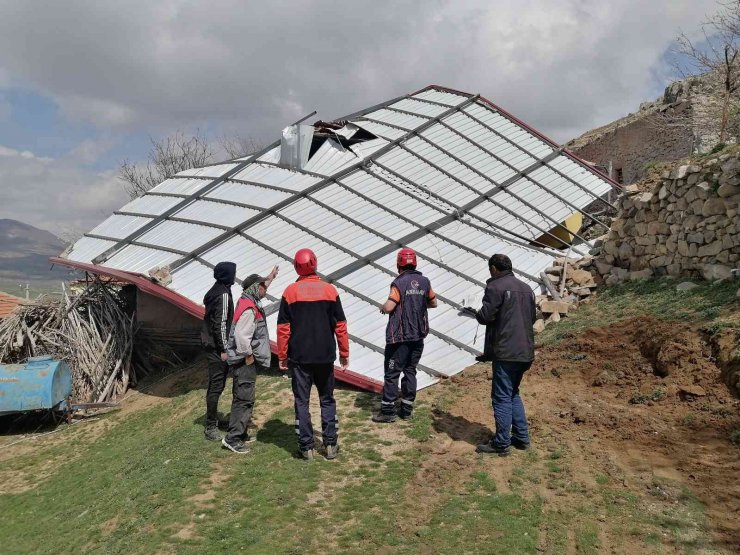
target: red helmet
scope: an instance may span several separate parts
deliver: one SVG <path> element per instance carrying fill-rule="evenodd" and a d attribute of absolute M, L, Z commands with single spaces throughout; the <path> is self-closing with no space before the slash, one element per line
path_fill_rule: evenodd
<path fill-rule="evenodd" d="M 416 254 L 414 250 L 410 248 L 402 248 L 397 255 L 397 266 L 400 268 L 410 265 L 416 267 L 417 263 Z"/>
<path fill-rule="evenodd" d="M 317 268 L 317 260 L 316 256 L 312 250 L 305 248 L 306 249 L 301 249 L 296 252 L 294 258 L 294 266 L 295 270 L 299 276 L 304 276 L 314 274 Z"/>

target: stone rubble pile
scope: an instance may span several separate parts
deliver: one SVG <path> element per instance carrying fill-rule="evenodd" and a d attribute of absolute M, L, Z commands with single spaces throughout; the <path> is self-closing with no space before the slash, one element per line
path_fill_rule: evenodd
<path fill-rule="evenodd" d="M 595 258 L 589 263 L 607 285 L 665 275 L 676 276 L 702 277 L 707 280 L 731 279 L 735 269 L 740 267 L 740 220 L 738 216 L 740 200 L 740 152 L 718 154 L 702 161 L 681 165 L 664 171 L 657 180 L 646 180 L 639 184 L 628 186 L 618 201 L 619 212 L 612 223 L 609 233 L 596 241 L 591 253 Z"/>
<path fill-rule="evenodd" d="M 540 295 L 536 296 L 538 312 L 534 328 L 536 333 L 543 331 L 548 323 L 560 321 L 561 317 L 575 310 L 580 302 L 586 302 L 598 286 L 592 274 L 588 269 L 593 263 L 592 257 L 588 256 L 580 259 L 566 258 L 556 259 L 551 267 L 547 268 L 543 273 L 560 299 L 553 298 L 553 295 Z"/>

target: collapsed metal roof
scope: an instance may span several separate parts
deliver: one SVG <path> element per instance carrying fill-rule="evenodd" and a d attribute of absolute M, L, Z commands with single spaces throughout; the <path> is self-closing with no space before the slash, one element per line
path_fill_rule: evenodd
<path fill-rule="evenodd" d="M 614 184 L 568 152 L 484 98 L 432 85 L 420 91 L 389 101 L 316 128 L 309 159 L 303 147 L 301 167 L 280 165 L 282 146 L 278 143 L 253 156 L 181 172 L 124 206 L 74 244 L 65 257 L 64 264 L 118 276 L 136 276 L 135 283 L 156 268 L 167 268 L 173 280 L 165 287 L 153 285 L 146 287 L 197 315 L 202 313 L 201 299 L 212 282 L 212 267 L 221 260 L 236 261 L 239 277 L 268 270 L 277 262 L 283 269 L 270 290 L 266 304 L 269 327 L 274 338 L 280 293 L 295 277 L 290 265 L 295 251 L 306 246 L 317 252 L 320 274 L 339 289 L 347 319 L 351 342 L 350 373 L 338 371 L 338 378 L 376 391 L 382 385 L 385 317 L 378 313 L 395 273 L 395 252 L 403 245 L 417 250 L 420 270 L 431 279 L 440 307 L 430 311 L 430 332 L 419 368 L 420 389 L 471 365 L 484 340 L 475 320 L 457 315 L 464 300 L 480 294 L 488 277 L 487 260 L 495 252 L 510 256 L 517 276 L 539 289 L 539 274 L 559 252 L 537 244 L 537 238 L 547 237 L 565 245 L 554 233 L 566 218 L 588 206 L 608 192 Z M 234 287 L 235 298 L 241 289 L 238 282 Z"/>

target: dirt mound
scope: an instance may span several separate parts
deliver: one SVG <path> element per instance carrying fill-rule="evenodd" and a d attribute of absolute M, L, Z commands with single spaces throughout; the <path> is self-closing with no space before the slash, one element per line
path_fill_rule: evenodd
<path fill-rule="evenodd" d="M 553 348 L 541 350 L 532 372 L 542 376 L 555 376 L 566 396 L 545 395 L 545 402 L 561 403 L 560 417 L 563 430 L 599 438 L 602 446 L 615 452 L 615 458 L 638 477 L 663 476 L 688 484 L 707 506 L 720 536 L 738 538 L 737 524 L 731 516 L 739 510 L 740 488 L 727 482 L 727 476 L 737 475 L 740 470 L 740 453 L 730 440 L 731 433 L 740 427 L 740 406 L 727 387 L 718 355 L 736 349 L 737 344 L 720 334 L 709 335 L 696 326 L 674 322 L 665 322 L 646 316 L 589 331 L 566 340 Z"/>
<path fill-rule="evenodd" d="M 683 486 L 690 488 L 706 506 L 706 512 L 719 545 L 738 547 L 740 539 L 736 516 L 740 510 L 740 486 L 728 477 L 740 474 L 740 450 L 730 440 L 732 432 L 740 428 L 740 402 L 732 396 L 724 380 L 719 353 L 733 352 L 738 344 L 726 338 L 717 346 L 718 334 L 709 335 L 697 327 L 674 322 L 668 323 L 649 317 L 639 317 L 570 337 L 556 345 L 540 348 L 534 365 L 524 378 L 522 389 L 534 442 L 556 441 L 570 447 L 579 462 L 573 472 L 583 480 L 598 467 L 624 481 L 624 487 L 636 492 L 652 492 L 657 481 L 669 480 L 679 492 Z M 454 380 L 464 392 L 455 402 L 445 420 L 437 422 L 452 438 L 472 443 L 485 436 L 492 423 L 490 402 L 491 368 L 478 364 Z"/>

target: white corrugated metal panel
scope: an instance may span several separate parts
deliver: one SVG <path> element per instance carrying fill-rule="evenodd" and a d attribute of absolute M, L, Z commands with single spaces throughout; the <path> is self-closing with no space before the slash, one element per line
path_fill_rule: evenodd
<path fill-rule="evenodd" d="M 155 216 L 163 213 L 169 209 L 180 203 L 183 199 L 175 197 L 163 196 L 155 195 L 150 192 L 141 197 L 136 198 L 124 206 L 120 211 L 152 215 Z"/>
<path fill-rule="evenodd" d="M 261 165 L 257 163 L 251 163 L 243 170 L 234 175 L 232 179 L 237 179 L 262 184 L 275 186 L 296 191 L 300 191 L 320 181 L 318 178 L 291 170 L 273 166 Z"/>
<path fill-rule="evenodd" d="M 465 96 L 435 89 L 429 89 L 429 90 L 421 92 L 412 96 L 412 97 L 439 103 L 446 104 L 451 107 L 457 105 L 466 100 L 467 96 Z"/>
<path fill-rule="evenodd" d="M 279 214 L 288 220 L 309 230 L 313 234 L 319 237 L 325 237 L 353 253 L 364 256 L 384 246 L 388 242 L 376 234 L 371 233 L 331 211 L 319 206 L 307 199 L 302 199 L 279 211 Z"/>
<path fill-rule="evenodd" d="M 168 288 L 200 304 L 205 294 L 214 283 L 213 272 L 211 268 L 196 260 L 192 260 L 183 266 L 177 269 L 172 276 L 172 281 Z"/>
<path fill-rule="evenodd" d="M 430 196 L 428 191 L 410 184 L 406 181 L 395 177 L 376 166 L 372 166 L 369 172 L 363 171 L 341 179 L 340 182 L 352 189 L 371 199 L 379 205 L 386 207 L 407 218 L 424 226 L 437 220 L 446 214 L 454 211 L 453 207 Z M 380 177 L 397 186 L 393 186 L 375 177 L 376 173 Z M 414 198 L 423 199 L 426 203 L 420 202 Z"/>
<path fill-rule="evenodd" d="M 214 265 L 222 261 L 232 261 L 237 264 L 237 276 L 241 279 L 253 273 L 259 273 L 268 272 L 276 263 L 282 267 L 277 279 L 270 288 L 270 294 L 274 293 L 279 290 L 281 280 L 292 278 L 295 279 L 292 269 L 292 261 L 287 265 L 288 259 L 279 256 L 265 249 L 242 236 L 235 236 L 204 253 L 200 258 Z"/>
<path fill-rule="evenodd" d="M 420 126 L 429 121 L 429 118 L 404 114 L 382 108 L 363 116 L 378 121 L 381 123 L 387 123 L 391 125 L 405 129 L 412 130 Z"/>
<path fill-rule="evenodd" d="M 280 160 L 281 147 L 279 145 L 269 150 L 264 154 L 258 158 L 259 161 L 273 163 L 278 164 Z"/>
<path fill-rule="evenodd" d="M 81 237 L 74 245 L 72 250 L 68 255 L 69 260 L 85 263 L 91 263 L 92 260 L 116 244 L 114 241 L 109 241 L 100 239 L 85 237 Z"/>
<path fill-rule="evenodd" d="M 604 178 L 597 175 L 571 159 L 564 155 L 562 155 L 547 164 L 577 182 L 597 196 L 601 196 L 612 190 L 612 185 Z"/>
<path fill-rule="evenodd" d="M 449 107 L 440 106 L 419 101 L 408 98 L 392 104 L 388 107 L 413 113 L 423 117 L 434 118 L 449 110 Z"/>
<path fill-rule="evenodd" d="M 358 196 L 347 189 L 336 184 L 325 188 L 310 196 L 330 206 L 340 207 L 343 214 L 352 219 L 390 238 L 401 237 L 417 229 L 417 227 L 395 216 L 383 208 Z"/>
<path fill-rule="evenodd" d="M 370 156 L 378 150 L 384 147 L 390 142 L 385 139 L 378 138 L 351 145 L 351 150 L 355 152 L 359 157 L 359 159 L 364 159 Z"/>
<path fill-rule="evenodd" d="M 446 152 L 464 162 L 463 169 L 467 166 L 475 171 L 468 170 L 484 181 L 479 186 L 481 190 L 486 190 L 505 181 L 517 173 L 517 172 L 488 154 L 469 141 L 449 129 L 439 125 L 436 125 L 422 133 L 423 137 L 427 138 Z"/>
<path fill-rule="evenodd" d="M 201 246 L 222 233 L 224 232 L 217 228 L 175 221 L 166 220 L 160 223 L 136 240 L 149 245 L 176 249 L 180 251 L 190 252 Z"/>
<path fill-rule="evenodd" d="M 487 106 L 476 103 L 462 110 L 480 121 L 514 143 L 525 149 L 532 155 L 538 158 L 542 158 L 552 151 L 552 146 L 547 143 L 528 130 L 524 128 Z"/>
<path fill-rule="evenodd" d="M 446 124 L 478 145 L 517 170 L 522 171 L 539 160 L 524 149 L 511 144 L 467 115 L 459 112 L 444 120 Z M 550 148 L 545 154 L 549 154 L 554 150 Z M 489 154 L 485 155 L 490 158 Z"/>
<path fill-rule="evenodd" d="M 263 208 L 268 208 L 290 197 L 290 193 L 253 185 L 231 182 L 225 182 L 220 184 L 213 190 L 207 194 L 204 198 L 212 198 L 241 203 Z"/>
<path fill-rule="evenodd" d="M 222 176 L 228 172 L 236 168 L 239 165 L 235 163 L 230 164 L 220 164 L 191 169 L 180 172 L 176 175 L 180 177 L 187 176 L 192 176 L 207 177 L 216 179 Z"/>
<path fill-rule="evenodd" d="M 331 246 L 320 238 L 305 232 L 283 220 L 275 217 L 269 217 L 249 228 L 247 235 L 271 247 L 291 259 L 299 248 L 309 248 L 314 251 L 319 261 L 318 271 L 324 274 L 328 274 L 356 260 L 343 251 Z"/>
<path fill-rule="evenodd" d="M 198 192 L 212 184 L 210 180 L 204 179 L 171 178 L 162 182 L 151 190 L 152 193 L 166 193 L 186 195 L 191 195 Z"/>
<path fill-rule="evenodd" d="M 222 203 L 204 200 L 199 200 L 190 204 L 175 214 L 178 217 L 202 222 L 234 227 L 261 212 L 258 210 Z"/>
<path fill-rule="evenodd" d="M 395 140 L 407 134 L 404 131 L 374 122 L 361 120 L 352 122 L 357 126 L 362 128 L 375 135 L 390 140 Z"/>
<path fill-rule="evenodd" d="M 89 233 L 92 235 L 99 235 L 114 239 L 122 239 L 151 222 L 153 218 L 118 215 L 112 215 L 97 226 Z"/>
<path fill-rule="evenodd" d="M 120 250 L 105 262 L 105 266 L 136 273 L 146 274 L 151 269 L 164 266 L 180 258 L 180 255 L 156 249 L 135 245 L 126 245 Z"/>
<path fill-rule="evenodd" d="M 377 160 L 389 169 L 403 177 L 408 182 L 414 184 L 423 184 L 423 188 L 441 197 L 454 206 L 459 207 L 479 197 L 478 193 L 462 185 L 458 182 L 448 177 L 409 152 L 400 149 L 396 149 L 382 156 Z"/>
<path fill-rule="evenodd" d="M 557 195 L 561 197 L 570 204 L 577 207 L 586 207 L 595 197 L 574 184 L 570 181 L 548 167 L 541 167 L 528 173 L 528 177 L 539 186 L 553 195 Z M 575 211 L 571 206 L 571 212 Z"/>
<path fill-rule="evenodd" d="M 356 153 L 330 138 L 322 144 L 308 161 L 303 168 L 307 171 L 327 176 L 332 174 L 344 167 L 360 161 L 359 157 Z"/>
<path fill-rule="evenodd" d="M 490 189 L 492 185 L 487 179 L 479 175 L 451 157 L 437 146 L 419 138 L 413 138 L 405 143 L 405 146 L 410 149 L 413 153 L 439 168 L 454 177 L 446 179 L 452 179 L 462 183 L 474 189 L 480 194 Z"/>

